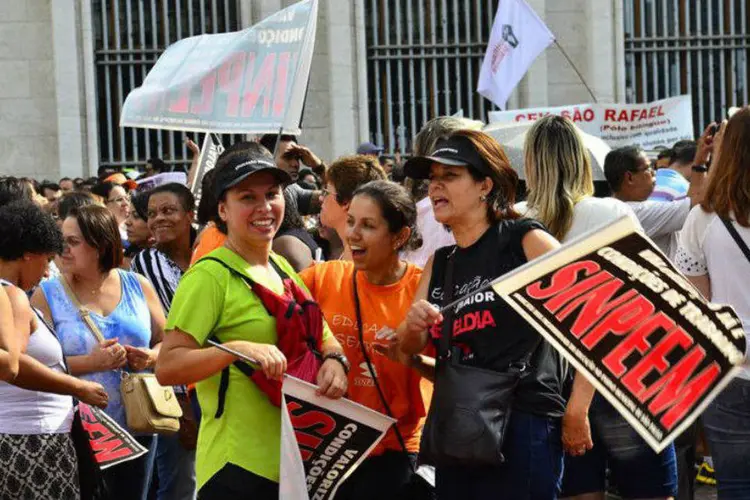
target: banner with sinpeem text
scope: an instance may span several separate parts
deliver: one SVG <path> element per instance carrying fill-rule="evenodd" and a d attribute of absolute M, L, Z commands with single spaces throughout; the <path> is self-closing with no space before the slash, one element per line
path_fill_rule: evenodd
<path fill-rule="evenodd" d="M 280 500 L 328 500 L 334 498 L 338 488 L 378 443 L 395 421 L 386 416 L 346 399 L 333 400 L 317 395 L 315 386 L 290 376 L 285 376 L 283 387 L 280 486 Z"/>
<path fill-rule="evenodd" d="M 739 318 L 730 306 L 709 304 L 651 241 L 636 229 L 634 223 L 627 217 L 616 223 L 583 236 L 497 280 L 492 287 L 508 303 L 580 372 L 584 374 L 656 452 L 661 451 L 692 423 L 740 369 L 745 359 L 745 335 Z"/>

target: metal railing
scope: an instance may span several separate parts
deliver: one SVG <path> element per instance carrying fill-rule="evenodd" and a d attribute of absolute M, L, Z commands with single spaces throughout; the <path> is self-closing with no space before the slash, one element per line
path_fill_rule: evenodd
<path fill-rule="evenodd" d="M 466 117 L 486 120 L 488 110 L 495 108 L 475 91 L 498 0 L 365 0 L 365 5 L 368 70 L 368 93 L 371 140 L 385 147 L 388 152 L 410 152 L 413 137 L 428 120 L 436 116 L 455 114 L 461 110 Z"/>
<path fill-rule="evenodd" d="M 183 143 L 184 133 L 119 127 L 120 111 L 125 98 L 130 90 L 140 85 L 155 62 L 167 46 L 183 38 L 200 34 L 234 31 L 241 28 L 237 2 L 233 0 L 93 0 L 92 4 L 99 134 L 100 166 L 133 167 L 144 164 L 149 158 L 159 157 L 169 164 L 184 168 L 190 163 L 189 152 Z M 222 139 L 226 142 L 231 139 L 227 136 Z"/>
<path fill-rule="evenodd" d="M 626 90 L 628 102 L 645 102 L 682 94 L 692 94 L 695 134 L 699 134 L 707 123 L 724 118 L 729 107 L 747 104 L 750 81 L 750 35 L 747 31 L 750 20 L 750 5 L 747 0 L 624 0 L 625 59 L 626 67 Z"/>

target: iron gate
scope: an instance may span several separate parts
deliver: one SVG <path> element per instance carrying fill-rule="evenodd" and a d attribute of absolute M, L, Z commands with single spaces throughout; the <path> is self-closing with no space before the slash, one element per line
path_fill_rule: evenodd
<path fill-rule="evenodd" d="M 189 153 L 183 143 L 184 133 L 119 127 L 120 111 L 125 98 L 130 90 L 140 85 L 149 71 L 166 47 L 180 39 L 199 34 L 234 31 L 240 29 L 240 23 L 237 2 L 233 0 L 93 0 L 92 4 L 99 134 L 100 166 L 132 167 L 143 164 L 151 157 L 160 157 L 169 164 L 183 167 L 189 164 Z M 222 140 L 230 140 L 229 135 Z"/>
<path fill-rule="evenodd" d="M 455 114 L 461 110 L 466 117 L 485 120 L 489 109 L 495 109 L 491 103 L 475 92 L 478 77 L 497 6 L 498 0 L 365 0 L 366 38 L 368 65 L 368 93 L 371 139 L 390 151 L 410 152 L 413 137 L 426 121 L 436 116 Z"/>
<path fill-rule="evenodd" d="M 695 133 L 700 134 L 707 123 L 724 118 L 729 107 L 748 104 L 750 37 L 746 30 L 750 22 L 750 9 L 747 0 L 624 0 L 625 57 L 626 67 L 626 89 L 628 102 L 645 102 L 682 94 L 692 94 Z"/>

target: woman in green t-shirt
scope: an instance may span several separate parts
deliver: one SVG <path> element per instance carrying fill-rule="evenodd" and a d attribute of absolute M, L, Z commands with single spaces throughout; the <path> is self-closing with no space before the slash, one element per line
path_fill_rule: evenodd
<path fill-rule="evenodd" d="M 252 380 L 232 364 L 238 358 L 206 344 L 208 339 L 216 339 L 228 347 L 258 361 L 259 366 L 266 378 L 280 380 L 287 368 L 287 361 L 277 346 L 276 319 L 269 314 L 258 296 L 251 291 L 244 279 L 248 279 L 281 295 L 284 289 L 279 270 L 304 289 L 304 284 L 286 260 L 270 252 L 273 238 L 283 218 L 284 204 L 282 185 L 290 181 L 288 174 L 274 166 L 272 155 L 265 149 L 253 143 L 230 151 L 221 156 L 216 168 L 215 192 L 219 201 L 219 214 L 227 229 L 226 244 L 195 264 L 182 278 L 173 300 L 166 328 L 167 334 L 156 367 L 157 378 L 164 385 L 195 384 L 202 413 L 196 456 L 196 473 L 200 499 L 278 499 L 280 439 L 280 410 Z M 324 361 L 317 375 L 320 395 L 338 399 L 346 393 L 348 364 L 338 343 L 324 323 L 321 350 Z M 222 373 L 228 374 L 228 380 L 222 385 Z"/>

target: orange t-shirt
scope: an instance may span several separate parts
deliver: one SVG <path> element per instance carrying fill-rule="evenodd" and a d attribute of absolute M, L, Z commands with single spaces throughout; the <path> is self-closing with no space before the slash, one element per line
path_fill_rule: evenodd
<path fill-rule="evenodd" d="M 422 272 L 418 267 L 409 264 L 406 272 L 399 282 L 391 285 L 379 286 L 370 284 L 363 273 L 357 273 L 357 285 L 363 325 L 363 338 L 379 382 L 410 452 L 418 452 L 422 426 L 426 411 L 420 388 L 421 377 L 416 370 L 392 361 L 371 348 L 375 335 L 384 326 L 395 329 L 405 317 L 412 303 Z M 354 270 L 353 263 L 348 261 L 331 261 L 316 265 L 301 272 L 300 276 L 320 305 L 327 322 L 351 363 L 351 369 L 348 376 L 348 398 L 381 413 L 386 413 L 361 351 L 357 327 L 352 278 Z M 402 451 L 395 433 L 390 431 L 371 455 L 381 455 L 386 449 Z"/>
<path fill-rule="evenodd" d="M 198 242 L 193 252 L 190 264 L 191 266 L 202 257 L 223 245 L 227 236 L 223 233 L 214 225 L 209 225 L 200 233 Z"/>

